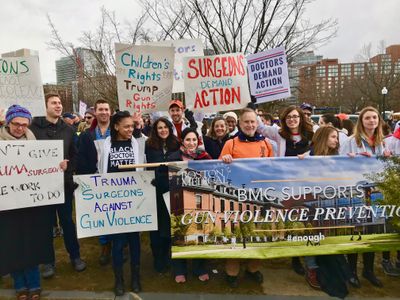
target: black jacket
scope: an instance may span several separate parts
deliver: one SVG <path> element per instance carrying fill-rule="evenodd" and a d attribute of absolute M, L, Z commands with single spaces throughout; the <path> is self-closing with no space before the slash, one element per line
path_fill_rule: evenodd
<path fill-rule="evenodd" d="M 66 190 L 73 191 L 74 187 L 73 182 L 73 172 L 75 171 L 76 159 L 77 151 L 74 142 L 74 134 L 75 132 L 73 128 L 65 123 L 63 120 L 59 119 L 56 124 L 51 123 L 47 121 L 45 117 L 35 117 L 32 122 L 30 129 L 34 134 L 37 140 L 63 140 L 64 159 L 69 160 L 67 169 L 64 173 L 64 185 Z"/>
<path fill-rule="evenodd" d="M 223 141 L 216 140 L 212 138 L 207 136 L 203 136 L 204 144 L 206 152 L 213 158 L 211 159 L 218 159 L 221 153 L 226 141 L 229 139 L 229 136 L 224 137 L 222 140 Z"/>
<path fill-rule="evenodd" d="M 90 128 L 80 134 L 79 139 L 79 146 L 77 160 L 77 164 L 76 168 L 77 174 L 92 174 L 96 173 L 97 169 L 97 163 L 98 159 L 97 152 L 94 141 L 96 140 L 95 128 Z"/>
<path fill-rule="evenodd" d="M 169 191 L 169 185 L 168 166 L 160 166 L 155 168 L 148 168 L 148 170 L 155 170 L 155 179 L 154 184 L 156 187 L 157 208 L 158 224 L 158 230 L 161 236 L 166 237 L 170 237 L 171 233 L 170 232 L 170 216 L 169 214 L 163 198 L 163 194 Z M 167 151 L 165 154 L 162 149 L 158 150 L 148 146 L 147 142 L 145 148 L 146 159 L 147 163 L 166 162 L 181 160 L 178 148 L 176 151 Z"/>

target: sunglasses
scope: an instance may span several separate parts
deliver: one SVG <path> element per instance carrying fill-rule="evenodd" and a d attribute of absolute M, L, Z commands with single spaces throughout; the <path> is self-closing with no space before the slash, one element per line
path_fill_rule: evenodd
<path fill-rule="evenodd" d="M 84 118 L 89 120 L 93 118 L 93 116 L 85 116 Z"/>

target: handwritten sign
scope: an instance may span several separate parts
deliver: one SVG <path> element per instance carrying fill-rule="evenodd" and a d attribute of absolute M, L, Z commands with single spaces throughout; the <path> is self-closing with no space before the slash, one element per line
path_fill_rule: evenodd
<path fill-rule="evenodd" d="M 38 57 L 32 56 L 34 57 L 24 57 L 0 58 L 0 108 L 6 109 L 13 104 L 18 104 L 26 108 L 31 112 L 33 116 L 45 116 L 44 92 L 40 74 L 39 61 Z"/>
<path fill-rule="evenodd" d="M 148 43 L 147 45 L 162 46 L 169 46 L 175 48 L 174 75 L 173 86 L 172 92 L 175 93 L 185 92 L 184 83 L 183 58 L 186 57 L 203 56 L 204 54 L 203 45 L 201 39 L 182 39 L 178 40 L 171 40 L 155 42 Z"/>
<path fill-rule="evenodd" d="M 87 104 L 85 102 L 81 101 L 79 101 L 79 114 L 82 116 L 84 116 L 87 109 Z"/>
<path fill-rule="evenodd" d="M 77 232 L 78 238 L 128 232 L 133 232 L 157 230 L 157 219 L 156 196 L 155 187 L 150 183 L 154 178 L 154 171 L 143 171 L 141 172 L 123 172 L 115 173 L 74 176 L 74 181 L 80 185 L 75 191 Z"/>
<path fill-rule="evenodd" d="M 187 106 L 195 111 L 210 112 L 239 109 L 245 107 L 250 100 L 248 85 L 247 74 L 244 55 L 240 53 L 221 55 L 184 58 L 185 88 L 185 98 Z"/>
<path fill-rule="evenodd" d="M 140 46 L 120 44 L 115 44 L 116 54 L 116 71 L 119 106 L 119 110 L 127 110 L 131 112 L 142 112 L 167 111 L 169 102 L 172 96 L 174 52 L 174 48 L 170 47 Z"/>
<path fill-rule="evenodd" d="M 290 97 L 291 96 L 288 72 L 286 55 L 284 47 L 279 47 L 271 50 L 249 55 L 247 58 L 251 94 L 256 97 L 258 103 L 262 103 Z"/>
<path fill-rule="evenodd" d="M 63 146 L 62 141 L 0 141 L 0 211 L 22 208 L 64 203 L 64 178 L 62 170 L 59 168 L 59 164 L 63 159 Z"/>

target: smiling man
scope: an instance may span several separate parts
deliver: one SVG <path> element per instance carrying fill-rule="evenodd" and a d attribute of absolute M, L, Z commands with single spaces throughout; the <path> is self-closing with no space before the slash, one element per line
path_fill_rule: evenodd
<path fill-rule="evenodd" d="M 258 123 L 257 122 L 257 115 L 255 111 L 249 108 L 246 108 L 241 111 L 239 122 L 240 131 L 236 137 L 226 142 L 219 157 L 226 163 L 230 163 L 237 158 L 247 158 L 270 157 L 274 156 L 271 144 L 263 136 L 256 133 Z M 226 262 L 227 283 L 232 287 L 238 287 L 238 277 L 240 269 L 240 261 L 235 259 L 228 259 Z M 247 264 L 246 273 L 248 277 L 260 284 L 263 282 L 263 276 L 259 269 L 261 264 L 259 260 L 248 260 Z"/>
<path fill-rule="evenodd" d="M 75 270 L 79 272 L 85 270 L 86 264 L 80 257 L 80 253 L 79 244 L 77 238 L 75 225 L 72 216 L 72 205 L 74 188 L 73 177 L 73 173 L 75 168 L 76 150 L 73 140 L 74 133 L 74 129 L 63 121 L 61 117 L 63 108 L 60 96 L 55 93 L 50 93 L 45 96 L 46 113 L 46 117 L 35 117 L 32 122 L 30 128 L 38 140 L 63 140 L 64 159 L 68 161 L 67 169 L 64 173 L 64 185 L 65 203 L 54 206 L 64 233 L 63 237 L 65 246 L 70 256 L 71 263 Z M 49 278 L 55 275 L 55 262 L 52 264 L 45 265 L 42 274 L 43 278 Z M 52 250 L 54 254 L 54 246 Z"/>

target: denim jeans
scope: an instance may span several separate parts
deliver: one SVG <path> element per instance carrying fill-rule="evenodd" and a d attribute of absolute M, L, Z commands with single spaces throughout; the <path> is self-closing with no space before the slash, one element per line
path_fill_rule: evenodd
<path fill-rule="evenodd" d="M 140 265 L 140 237 L 138 232 L 133 232 L 131 233 L 127 233 L 115 234 L 110 236 L 112 240 L 112 259 L 114 268 L 123 268 L 123 249 L 127 242 L 129 246 L 130 260 L 131 265 Z"/>
<path fill-rule="evenodd" d="M 14 287 L 17 292 L 23 290 L 28 289 L 26 290 L 32 291 L 40 288 L 40 275 L 39 266 L 34 266 L 36 267 L 26 269 L 22 271 L 10 273 L 14 281 Z"/>
<path fill-rule="evenodd" d="M 304 259 L 305 264 L 308 270 L 309 269 L 314 269 L 318 268 L 318 264 L 316 262 L 316 256 L 305 256 Z"/>
<path fill-rule="evenodd" d="M 78 241 L 77 237 L 76 228 L 72 218 L 72 212 L 73 192 L 68 189 L 65 189 L 65 204 L 55 205 L 55 207 L 59 220 L 61 226 L 63 230 L 63 234 L 64 244 L 67 251 L 71 260 L 75 259 L 80 257 L 80 250 Z M 54 254 L 54 244 L 52 249 Z"/>

